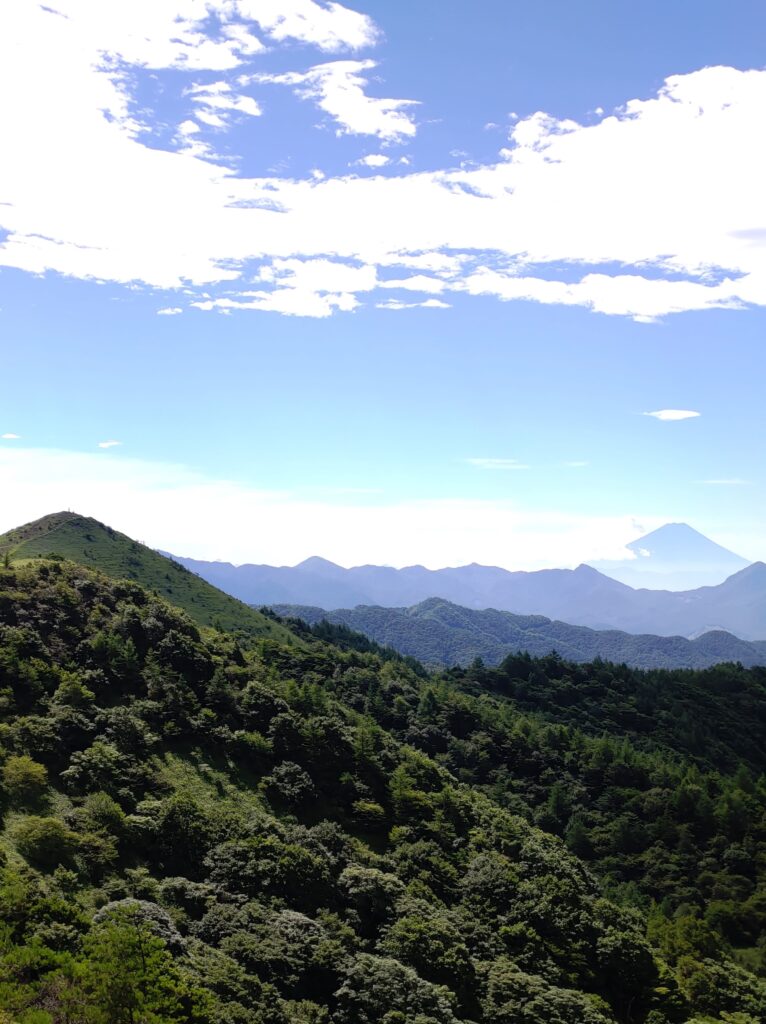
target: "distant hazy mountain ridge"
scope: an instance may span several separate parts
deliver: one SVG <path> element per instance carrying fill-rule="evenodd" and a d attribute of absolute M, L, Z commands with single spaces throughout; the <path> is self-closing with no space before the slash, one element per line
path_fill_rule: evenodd
<path fill-rule="evenodd" d="M 367 605 L 405 609 L 435 597 L 466 608 L 502 610 L 522 615 L 536 615 L 594 629 L 692 638 L 712 630 L 728 632 L 747 640 L 766 640 L 766 564 L 758 562 L 741 566 L 721 584 L 682 591 L 635 589 L 586 564 L 574 569 L 550 569 L 533 572 L 513 572 L 497 567 L 476 565 L 430 570 L 418 565 L 400 569 L 370 565 L 347 569 L 321 558 L 311 558 L 293 567 L 208 562 L 173 556 L 183 565 L 217 587 L 252 605 L 307 605 L 329 610 Z M 649 543 L 662 564 L 670 564 L 669 546 L 676 536 L 687 553 L 713 544 L 687 526 L 680 530 L 673 524 L 635 543 Z M 740 557 L 727 552 L 739 565 Z"/>
<path fill-rule="evenodd" d="M 323 620 L 346 626 L 398 651 L 431 665 L 468 665 L 478 657 L 490 666 L 498 665 L 511 653 L 521 650 L 535 656 L 545 656 L 554 650 L 566 660 L 588 663 L 596 658 L 641 668 L 703 668 L 724 661 L 738 661 L 747 666 L 766 664 L 766 641 L 748 643 L 724 631 L 711 631 L 692 641 L 679 636 L 635 635 L 618 631 L 598 631 L 534 615 L 525 616 L 489 609 L 482 611 L 464 608 L 443 600 L 432 598 L 410 608 L 387 608 L 368 606 L 328 611 L 317 607 L 278 605 L 273 608 L 280 615 L 300 618 L 312 625 Z"/>

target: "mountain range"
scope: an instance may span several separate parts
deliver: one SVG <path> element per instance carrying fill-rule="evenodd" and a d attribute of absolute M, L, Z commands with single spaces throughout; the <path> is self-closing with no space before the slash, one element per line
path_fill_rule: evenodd
<path fill-rule="evenodd" d="M 618 631 L 599 631 L 535 615 L 522 616 L 492 609 L 480 610 L 468 609 L 437 598 L 430 598 L 410 608 L 387 608 L 368 606 L 328 611 L 312 606 L 278 605 L 272 609 L 281 616 L 299 618 L 313 625 L 325 621 L 347 627 L 399 652 L 432 666 L 470 665 L 477 657 L 489 666 L 498 665 L 512 652 L 524 651 L 534 656 L 545 656 L 555 650 L 561 657 L 574 662 L 589 662 L 597 658 L 641 668 L 701 668 L 725 661 L 738 662 L 748 666 L 766 664 L 766 641 L 747 642 L 723 631 L 710 631 L 693 640 L 678 636 L 639 635 Z"/>
<path fill-rule="evenodd" d="M 371 605 L 406 609 L 434 597 L 468 608 L 506 611 L 521 615 L 533 614 L 599 630 L 611 630 L 692 638 L 712 630 L 729 632 L 745 640 L 766 640 L 766 564 L 757 562 L 744 566 L 720 584 L 683 591 L 635 589 L 586 564 L 573 569 L 551 569 L 523 572 L 476 564 L 433 570 L 418 565 L 399 569 L 371 564 L 347 569 L 315 556 L 293 567 L 261 565 L 235 565 L 173 556 L 181 564 L 215 586 L 251 605 L 308 605 L 328 610 Z M 672 524 L 650 536 L 650 542 L 659 553 L 668 547 L 673 537 L 690 539 L 691 528 L 680 531 Z"/>

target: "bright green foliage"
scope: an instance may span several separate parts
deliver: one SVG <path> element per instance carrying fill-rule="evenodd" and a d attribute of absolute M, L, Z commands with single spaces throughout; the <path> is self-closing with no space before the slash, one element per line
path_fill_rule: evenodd
<path fill-rule="evenodd" d="M 2 786 L 12 803 L 23 806 L 34 805 L 46 791 L 48 779 L 47 768 L 27 755 L 10 756 L 2 767 Z"/>
<path fill-rule="evenodd" d="M 77 847 L 78 836 L 56 817 L 47 817 L 29 816 L 20 821 L 13 829 L 12 836 L 20 853 L 32 863 L 47 868 L 69 862 Z"/>

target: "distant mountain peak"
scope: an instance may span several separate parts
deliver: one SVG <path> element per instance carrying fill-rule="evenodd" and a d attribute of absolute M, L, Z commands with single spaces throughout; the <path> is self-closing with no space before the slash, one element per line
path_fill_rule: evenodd
<path fill-rule="evenodd" d="M 294 568 L 299 569 L 309 569 L 317 571 L 330 569 L 335 570 L 342 568 L 331 561 L 320 556 L 310 556 L 296 565 Z"/>
<path fill-rule="evenodd" d="M 686 523 L 668 523 L 626 545 L 627 549 L 643 557 L 651 557 L 678 562 L 687 561 L 691 558 L 699 561 L 722 560 L 739 560 L 744 568 L 748 560 L 710 539 Z"/>
<path fill-rule="evenodd" d="M 681 591 L 690 590 L 703 586 L 716 586 L 748 565 L 748 560 L 717 543 L 685 522 L 672 522 L 664 525 L 627 544 L 625 557 L 617 560 L 593 561 L 592 566 L 607 575 L 635 588 Z"/>

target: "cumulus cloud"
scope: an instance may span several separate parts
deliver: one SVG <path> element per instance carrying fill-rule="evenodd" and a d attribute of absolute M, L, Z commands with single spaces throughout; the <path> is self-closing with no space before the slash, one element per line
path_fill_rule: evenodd
<path fill-rule="evenodd" d="M 0 435 L 0 439 L 5 440 L 18 440 L 22 436 L 15 433 L 9 432 Z"/>
<path fill-rule="evenodd" d="M 317 552 L 343 565 L 373 563 L 399 565 L 419 563 L 432 567 L 480 562 L 519 569 L 561 566 L 602 558 L 619 558 L 625 542 L 640 535 L 631 516 L 587 516 L 542 508 L 522 507 L 513 502 L 451 499 L 386 501 L 367 492 L 358 496 L 269 491 L 231 480 L 211 478 L 179 465 L 125 458 L 104 460 L 97 454 L 14 448 L 0 448 L 0 492 L 5 496 L 0 511 L 0 532 L 58 509 L 67 508 L 90 515 L 157 548 L 199 558 L 292 565 Z M 648 529 L 661 525 L 661 519 L 640 517 Z M 221 514 L 226 515 L 227 531 L 220 532 Z"/>
<path fill-rule="evenodd" d="M 257 74 L 251 80 L 262 83 L 292 85 L 301 98 L 314 100 L 320 109 L 331 116 L 338 125 L 337 134 L 375 135 L 385 142 L 397 142 L 414 136 L 417 130 L 415 122 L 406 110 L 418 102 L 413 100 L 374 98 L 367 95 L 365 91 L 369 83 L 363 73 L 378 66 L 374 60 L 348 61 L 330 62 L 315 66 L 304 72 L 291 72 L 280 74 Z"/>
<path fill-rule="evenodd" d="M 329 52 L 360 49 L 379 39 L 371 20 L 338 4 L 291 0 L 181 0 L 172 5 L 141 0 L 58 0 L 46 8 L 20 0 L 7 0 L 2 14 L 15 31 L 0 33 L 0 89 L 15 99 L 0 109 L 4 153 L 0 171 L 0 264 L 36 273 L 51 271 L 78 278 L 142 284 L 160 289 L 191 288 L 201 309 L 265 309 L 321 316 L 377 301 L 363 282 L 359 289 L 307 293 L 260 275 L 278 259 L 315 260 L 379 269 L 400 265 L 445 281 L 443 292 L 572 306 L 648 322 L 682 311 L 766 305 L 766 154 L 762 112 L 766 104 L 766 71 L 715 67 L 669 78 L 655 95 L 628 101 L 612 115 L 561 120 L 541 112 L 514 121 L 507 144 L 493 163 L 466 168 L 325 177 L 248 177 L 218 158 L 211 142 L 236 112 L 244 97 L 260 110 L 257 58 L 261 47 L 299 42 Z M 390 144 L 413 136 L 412 101 L 371 98 L 368 80 L 373 61 L 336 60 L 272 78 L 312 98 L 335 122 L 338 132 L 373 135 Z M 153 69 L 172 69 L 186 90 L 211 73 L 207 92 L 186 94 L 192 111 L 171 142 L 145 144 L 145 132 L 153 127 L 133 91 Z M 256 294 L 245 294 L 255 277 L 261 284 Z"/>
<path fill-rule="evenodd" d="M 465 459 L 467 463 L 483 470 L 527 470 L 529 466 L 522 463 L 518 460 L 510 458 L 478 457 Z"/>
<path fill-rule="evenodd" d="M 356 161 L 357 164 L 371 168 L 380 168 L 388 165 L 391 161 L 390 157 L 380 153 L 366 155 Z"/>
<path fill-rule="evenodd" d="M 167 316 L 180 315 L 183 311 L 181 307 L 165 307 L 157 310 L 157 315 Z"/>
<path fill-rule="evenodd" d="M 644 413 L 643 415 L 651 417 L 661 421 L 679 421 L 698 417 L 701 415 L 698 411 L 678 409 L 663 409 Z"/>
<path fill-rule="evenodd" d="M 107 441 L 98 442 L 97 447 L 103 449 L 109 449 L 117 446 L 121 446 L 123 442 L 116 440 L 105 440 Z"/>

